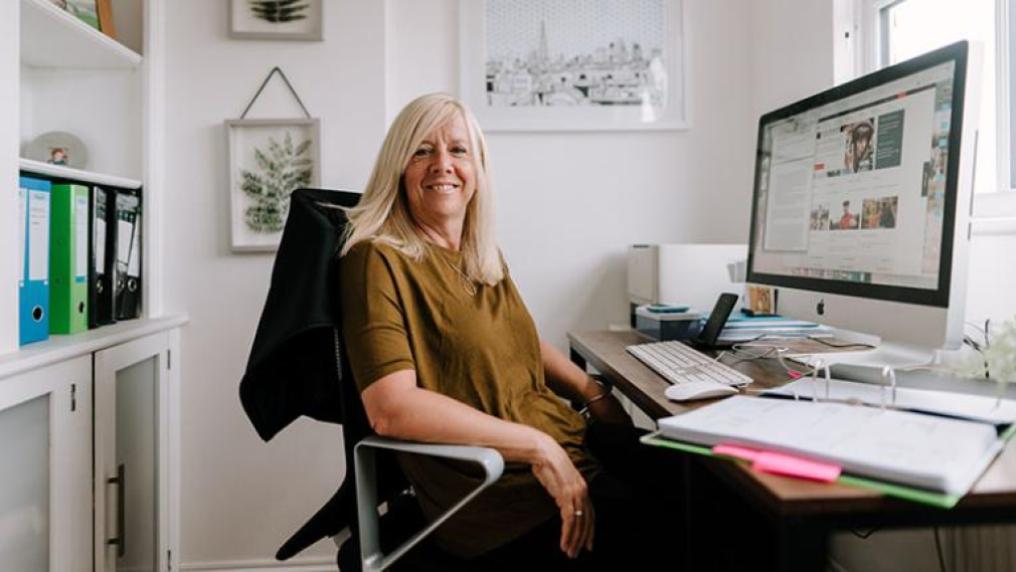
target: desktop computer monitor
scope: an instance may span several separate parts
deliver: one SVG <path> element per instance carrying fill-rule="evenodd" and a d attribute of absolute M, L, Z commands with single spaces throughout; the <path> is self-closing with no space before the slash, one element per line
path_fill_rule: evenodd
<path fill-rule="evenodd" d="M 824 323 L 847 331 L 874 334 L 882 341 L 916 349 L 957 348 L 962 340 L 970 208 L 976 139 L 979 59 L 973 52 L 977 49 L 965 40 L 846 83 L 762 116 L 759 127 L 747 273 L 747 282 L 778 287 L 779 313 Z"/>

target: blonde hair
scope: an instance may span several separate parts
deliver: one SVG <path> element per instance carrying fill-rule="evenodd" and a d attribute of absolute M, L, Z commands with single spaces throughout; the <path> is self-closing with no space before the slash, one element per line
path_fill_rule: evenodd
<path fill-rule="evenodd" d="M 470 280 L 493 286 L 505 276 L 495 238 L 493 200 L 487 165 L 487 149 L 483 135 L 474 117 L 461 101 L 447 94 L 435 93 L 422 96 L 412 101 L 398 114 L 387 133 L 365 190 L 357 206 L 347 209 L 348 222 L 344 237 L 345 241 L 340 256 L 344 256 L 357 242 L 368 241 L 388 244 L 418 261 L 427 253 L 427 244 L 416 230 L 402 182 L 403 174 L 413 154 L 427 135 L 458 113 L 466 123 L 478 186 L 466 209 L 460 248 L 464 264 L 463 271 Z"/>

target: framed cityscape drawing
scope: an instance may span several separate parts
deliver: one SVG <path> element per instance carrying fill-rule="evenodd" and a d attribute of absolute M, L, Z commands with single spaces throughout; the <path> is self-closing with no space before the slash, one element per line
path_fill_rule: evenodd
<path fill-rule="evenodd" d="M 291 193 L 297 188 L 318 186 L 320 179 L 320 120 L 313 119 L 238 119 L 225 121 L 229 148 L 229 176 L 231 244 L 232 251 L 273 251 L 277 249 L 288 213 Z"/>
<path fill-rule="evenodd" d="M 323 39 L 323 0 L 229 0 L 229 36 L 238 39 L 276 40 L 295 40 L 318 41 Z"/>
<path fill-rule="evenodd" d="M 682 0 L 460 0 L 460 93 L 486 131 L 578 131 L 670 129 L 687 129 Z"/>

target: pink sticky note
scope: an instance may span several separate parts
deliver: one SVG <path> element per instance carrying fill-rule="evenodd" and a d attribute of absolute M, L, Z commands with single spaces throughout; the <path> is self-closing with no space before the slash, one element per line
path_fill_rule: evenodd
<path fill-rule="evenodd" d="M 726 443 L 722 443 L 714 446 L 712 450 L 715 455 L 719 455 L 731 457 L 748 461 L 755 461 L 761 451 L 754 449 L 738 445 Z"/>
<path fill-rule="evenodd" d="M 834 482 L 839 476 L 842 470 L 840 466 L 833 464 L 809 460 L 781 453 L 768 451 L 761 451 L 755 457 L 752 468 L 757 471 L 806 479 L 822 482 Z"/>

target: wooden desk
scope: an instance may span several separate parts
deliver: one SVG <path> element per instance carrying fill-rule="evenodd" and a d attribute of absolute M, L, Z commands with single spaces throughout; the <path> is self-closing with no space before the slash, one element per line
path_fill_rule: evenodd
<path fill-rule="evenodd" d="M 905 527 L 1016 522 L 1016 440 L 1014 438 L 956 508 L 944 510 L 887 497 L 870 490 L 838 485 L 827 485 L 757 473 L 742 464 L 706 458 L 699 459 L 709 473 L 777 524 L 777 568 L 783 570 L 820 570 L 825 568 L 825 553 L 829 534 L 836 529 L 876 527 Z M 653 419 L 679 414 L 712 401 L 680 404 L 666 400 L 664 391 L 668 384 L 661 377 L 624 351 L 627 345 L 654 341 L 633 331 L 593 331 L 568 334 L 571 359 L 582 367 L 590 366 L 601 373 L 638 407 Z M 786 374 L 775 360 L 756 360 L 738 363 L 732 366 L 754 378 L 751 390 L 774 387 L 787 382 Z"/>

